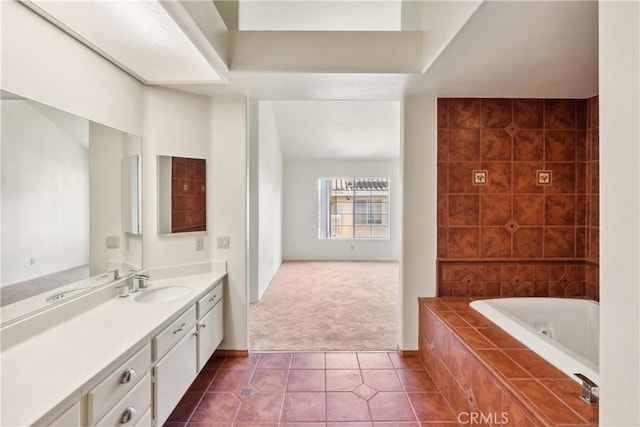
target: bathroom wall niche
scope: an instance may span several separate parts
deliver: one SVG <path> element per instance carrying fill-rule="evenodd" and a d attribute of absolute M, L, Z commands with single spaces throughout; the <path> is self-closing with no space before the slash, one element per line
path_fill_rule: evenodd
<path fill-rule="evenodd" d="M 158 156 L 158 234 L 169 234 L 206 231 L 206 159 L 166 156 Z"/>

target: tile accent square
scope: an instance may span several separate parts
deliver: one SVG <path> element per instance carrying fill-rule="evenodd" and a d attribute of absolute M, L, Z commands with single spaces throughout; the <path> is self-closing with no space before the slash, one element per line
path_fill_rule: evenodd
<path fill-rule="evenodd" d="M 537 185 L 551 185 L 552 173 L 550 170 L 538 170 L 537 172 L 536 170 L 537 178 Z"/>
<path fill-rule="evenodd" d="M 487 171 L 485 170 L 474 170 L 472 171 L 473 175 L 473 185 L 486 185 L 487 183 Z"/>

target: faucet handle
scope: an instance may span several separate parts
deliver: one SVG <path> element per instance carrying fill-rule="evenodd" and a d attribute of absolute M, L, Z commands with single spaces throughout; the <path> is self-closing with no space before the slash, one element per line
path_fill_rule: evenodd
<path fill-rule="evenodd" d="M 582 380 L 582 394 L 580 397 L 581 399 L 590 405 L 599 405 L 599 387 L 594 382 L 584 375 L 580 373 L 574 373 L 575 376 Z"/>
<path fill-rule="evenodd" d="M 117 287 L 116 286 L 116 290 L 118 291 L 118 296 L 121 297 L 128 297 L 130 292 L 130 288 L 129 285 L 125 285 Z"/>
<path fill-rule="evenodd" d="M 134 274 L 131 278 L 132 283 L 134 291 L 137 290 L 143 289 L 147 287 L 147 281 L 149 280 L 149 276 L 144 274 Z"/>

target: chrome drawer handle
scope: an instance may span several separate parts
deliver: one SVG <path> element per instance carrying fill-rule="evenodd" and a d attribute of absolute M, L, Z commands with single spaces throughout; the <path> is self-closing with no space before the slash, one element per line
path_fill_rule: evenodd
<path fill-rule="evenodd" d="M 186 325 L 186 323 L 182 323 L 182 324 L 179 329 L 178 329 L 174 331 L 173 330 L 173 334 L 175 334 L 183 330 Z"/>
<path fill-rule="evenodd" d="M 213 295 L 208 301 L 209 302 L 211 302 L 215 300 L 217 296 L 217 294 Z"/>
<path fill-rule="evenodd" d="M 135 370 L 132 368 L 128 368 L 122 375 L 120 381 L 121 384 L 125 384 L 130 382 L 131 380 L 135 378 L 136 374 Z"/>
<path fill-rule="evenodd" d="M 125 424 L 129 422 L 133 418 L 134 418 L 137 412 L 135 408 L 132 406 L 128 406 L 125 410 L 120 420 L 121 424 Z"/>

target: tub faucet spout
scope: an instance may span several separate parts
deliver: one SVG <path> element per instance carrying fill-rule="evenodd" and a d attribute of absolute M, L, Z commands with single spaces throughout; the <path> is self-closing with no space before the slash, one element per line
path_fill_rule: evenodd
<path fill-rule="evenodd" d="M 599 405 L 599 388 L 594 382 L 584 375 L 579 373 L 575 373 L 576 377 L 582 380 L 582 392 L 581 399 L 590 405 Z"/>

